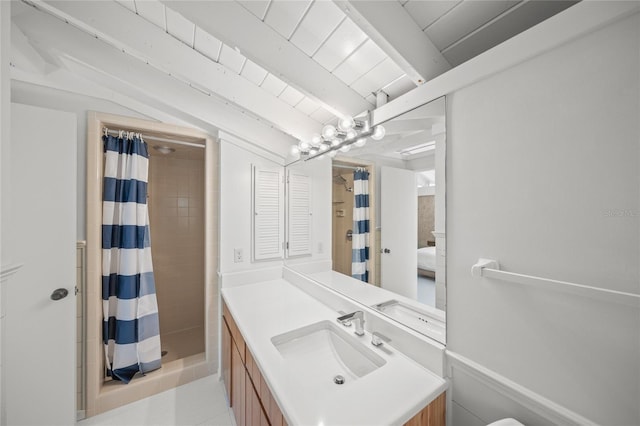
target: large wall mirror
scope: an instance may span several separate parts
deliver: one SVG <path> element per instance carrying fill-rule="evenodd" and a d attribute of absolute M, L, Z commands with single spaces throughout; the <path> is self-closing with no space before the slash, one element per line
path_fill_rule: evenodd
<path fill-rule="evenodd" d="M 378 141 L 369 139 L 365 147 L 355 148 L 332 159 L 330 181 L 318 184 L 331 189 L 332 272 L 328 273 L 307 273 L 310 277 L 339 291 L 440 342 L 445 343 L 446 278 L 445 273 L 445 167 L 446 138 L 445 98 L 443 97 L 384 122 L 385 137 Z M 353 250 L 363 249 L 363 239 L 355 228 L 359 226 L 354 219 L 362 219 L 362 207 L 358 205 L 358 196 L 368 192 L 369 204 L 368 215 L 369 221 L 368 248 L 369 254 L 368 269 L 364 275 L 361 262 L 353 262 Z M 364 299 L 360 291 L 363 281 L 377 289 Z M 290 268 L 308 272 L 300 261 L 287 262 Z M 297 162 L 293 167 L 300 170 L 313 160 Z"/>

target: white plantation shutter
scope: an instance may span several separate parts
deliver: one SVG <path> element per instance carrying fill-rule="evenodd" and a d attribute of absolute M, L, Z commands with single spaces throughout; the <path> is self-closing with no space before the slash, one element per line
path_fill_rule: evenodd
<path fill-rule="evenodd" d="M 310 177 L 291 170 L 288 172 L 288 195 L 287 193 L 288 207 L 287 238 L 288 245 L 287 256 L 293 256 L 312 255 L 311 238 L 311 190 L 310 186 L 311 182 Z"/>
<path fill-rule="evenodd" d="M 282 169 L 267 169 L 254 166 L 253 171 L 253 260 L 277 259 L 282 258 L 282 245 L 284 235 L 282 222 L 283 190 L 283 176 Z"/>

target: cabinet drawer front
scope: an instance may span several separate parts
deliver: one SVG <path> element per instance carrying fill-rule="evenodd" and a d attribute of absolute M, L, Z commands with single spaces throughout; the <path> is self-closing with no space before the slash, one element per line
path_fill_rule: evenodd
<path fill-rule="evenodd" d="M 228 325 L 234 342 L 238 349 L 238 351 L 242 360 L 243 364 L 246 362 L 245 359 L 245 341 L 227 307 L 223 301 L 223 316 L 226 321 Z"/>
<path fill-rule="evenodd" d="M 225 366 L 223 362 L 223 378 L 226 387 L 231 389 L 230 401 L 238 426 L 287 426 L 283 415 L 278 405 L 262 375 L 256 362 L 227 307 L 223 300 L 223 361 L 226 359 L 225 354 L 229 353 L 230 363 L 229 374 L 226 374 Z"/>

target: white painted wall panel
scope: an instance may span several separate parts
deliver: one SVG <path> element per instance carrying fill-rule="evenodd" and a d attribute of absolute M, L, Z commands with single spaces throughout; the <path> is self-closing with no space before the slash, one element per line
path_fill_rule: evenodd
<path fill-rule="evenodd" d="M 93 110 L 139 118 L 151 118 L 132 110 L 114 103 L 87 96 L 76 95 L 66 92 L 14 81 L 11 88 L 11 98 L 13 102 L 70 112 L 74 112 L 77 116 L 77 157 L 69 158 L 65 166 L 77 168 L 77 228 L 76 235 L 78 240 L 86 240 L 86 153 L 87 121 L 86 117 L 87 111 Z"/>
<path fill-rule="evenodd" d="M 506 270 L 635 293 L 640 292 L 640 181 L 640 130 L 637 125 L 640 114 L 640 18 L 637 14 L 453 93 L 447 99 L 447 208 L 448 348 L 579 414 L 601 424 L 640 424 L 640 312 L 636 309 L 589 300 L 550 291 L 538 291 L 491 280 L 471 278 L 470 267 L 480 256 L 498 259 Z M 488 414 L 475 413 L 488 423 Z M 619 211 L 632 213 L 615 215 Z"/>
<path fill-rule="evenodd" d="M 10 24 L 11 2 L 0 2 L 0 166 L 0 193 L 5 194 L 9 191 L 9 159 L 7 152 L 10 140 L 10 74 L 9 65 L 10 45 Z M 5 349 L 4 345 L 5 309 L 6 302 L 4 286 L 4 278 L 0 278 L 0 424 L 6 424 L 6 415 L 5 402 L 6 396 L 4 378 Z M 4 230 L 8 219 L 9 207 L 7 202 L 0 199 L 0 228 Z M 0 257 L 2 270 L 6 266 L 4 262 L 9 262 L 13 259 L 7 259 L 3 247 L 3 243 L 0 239 Z"/>
<path fill-rule="evenodd" d="M 282 265 L 282 259 L 270 261 L 266 260 L 255 263 L 251 262 L 252 234 L 252 167 L 267 169 L 276 169 L 283 166 L 232 144 L 225 136 L 221 136 L 220 153 L 220 241 L 219 264 L 221 273 L 234 272 Z M 243 253 L 243 261 L 234 263 L 234 249 L 240 249 Z M 284 212 L 284 200 L 279 211 Z M 283 212 L 280 220 L 284 220 Z"/>

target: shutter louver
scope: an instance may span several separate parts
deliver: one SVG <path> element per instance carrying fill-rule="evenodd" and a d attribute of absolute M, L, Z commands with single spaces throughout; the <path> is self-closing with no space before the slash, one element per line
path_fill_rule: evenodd
<path fill-rule="evenodd" d="M 280 170 L 261 169 L 254 166 L 254 233 L 253 237 L 254 247 L 253 258 L 256 260 L 277 259 L 282 258 L 282 251 L 283 231 L 281 223 L 281 206 L 283 201 L 282 196 L 283 192 L 282 187 L 282 174 Z"/>
<path fill-rule="evenodd" d="M 310 177 L 290 171 L 288 177 L 288 221 L 287 226 L 288 256 L 312 255 L 311 238 L 311 198 Z"/>

